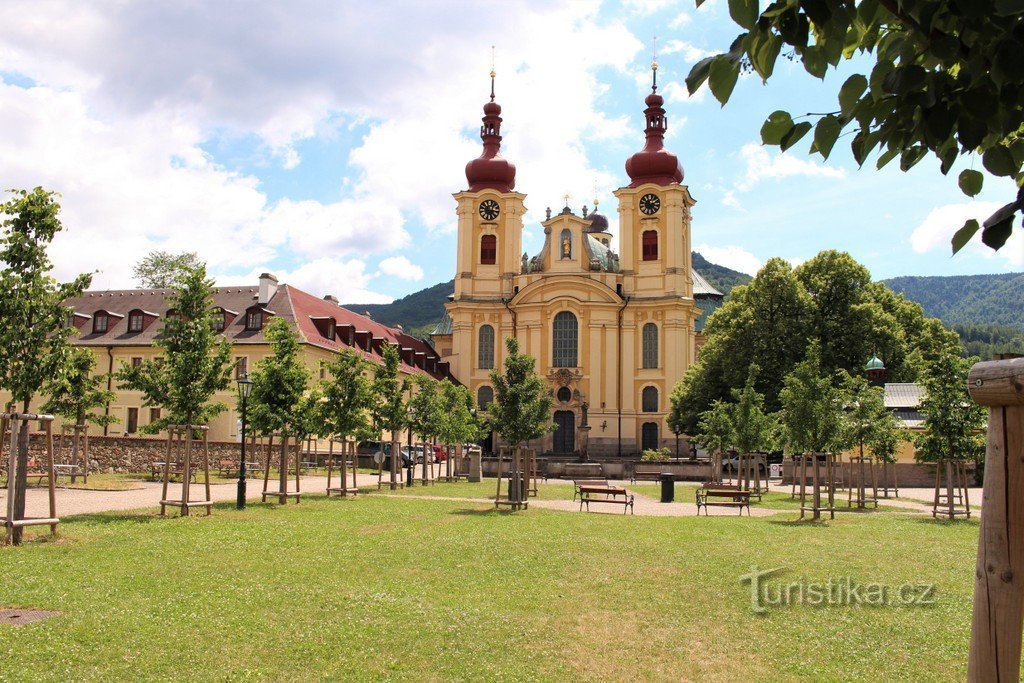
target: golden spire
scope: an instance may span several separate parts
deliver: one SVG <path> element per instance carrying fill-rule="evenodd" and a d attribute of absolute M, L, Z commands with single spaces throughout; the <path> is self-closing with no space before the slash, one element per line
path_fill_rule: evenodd
<path fill-rule="evenodd" d="M 656 92 L 657 88 L 657 72 L 658 68 L 657 55 L 657 36 L 652 36 L 652 62 L 651 66 L 652 72 L 652 92 Z"/>
<path fill-rule="evenodd" d="M 491 91 L 490 98 L 493 103 L 495 96 L 495 79 L 496 75 L 495 66 L 495 45 L 491 45 L 491 68 L 490 72 L 491 84 Z"/>

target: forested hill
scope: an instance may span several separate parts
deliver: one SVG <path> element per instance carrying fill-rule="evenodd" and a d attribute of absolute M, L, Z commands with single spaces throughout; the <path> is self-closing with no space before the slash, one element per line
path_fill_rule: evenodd
<path fill-rule="evenodd" d="M 1008 326 L 1024 332 L 1024 272 L 1001 274 L 961 276 L 912 276 L 892 278 L 883 282 L 896 292 L 901 292 L 909 299 L 920 303 L 928 316 L 940 318 L 947 326 L 962 325 L 993 325 Z"/>
<path fill-rule="evenodd" d="M 392 326 L 400 323 L 408 333 L 418 336 L 429 334 L 444 312 L 443 306 L 448 296 L 454 292 L 454 279 L 408 295 L 388 304 L 345 304 L 346 308 L 360 314 L 368 312 L 373 319 L 381 323 Z M 751 277 L 743 273 L 709 262 L 695 251 L 692 255 L 694 268 L 714 287 L 725 294 L 735 285 L 749 282 Z"/>

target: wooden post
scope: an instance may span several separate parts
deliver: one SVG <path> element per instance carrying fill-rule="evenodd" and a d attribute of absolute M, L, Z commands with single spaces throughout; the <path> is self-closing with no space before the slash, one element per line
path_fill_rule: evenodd
<path fill-rule="evenodd" d="M 50 519 L 57 520 L 55 493 L 55 478 L 54 455 L 53 440 L 52 419 L 45 422 L 45 433 L 47 457 L 48 487 L 48 496 Z M 51 535 L 56 535 L 57 527 L 56 520 L 50 524 L 51 531 Z"/>
<path fill-rule="evenodd" d="M 1024 358 L 977 363 L 969 373 L 968 388 L 974 401 L 989 408 L 988 436 L 984 476 L 983 500 L 975 578 L 972 628 L 967 677 L 970 682 L 1015 681 L 1019 678 L 1024 604 L 1024 500 Z"/>
<path fill-rule="evenodd" d="M 11 433 L 10 440 L 10 449 L 7 474 L 7 506 L 5 523 L 5 543 L 9 545 L 13 542 L 13 532 L 14 528 L 12 522 L 15 516 L 15 504 L 17 469 L 18 435 L 19 428 L 18 420 L 4 416 L 3 425 L 4 430 L 9 424 Z"/>

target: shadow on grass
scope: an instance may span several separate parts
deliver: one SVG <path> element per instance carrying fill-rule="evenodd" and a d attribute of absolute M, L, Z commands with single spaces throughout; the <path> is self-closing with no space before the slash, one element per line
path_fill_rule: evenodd
<path fill-rule="evenodd" d="M 451 515 L 464 516 L 507 516 L 515 514 L 516 511 L 504 509 L 497 509 L 492 506 L 487 508 L 460 508 L 447 513 Z"/>
<path fill-rule="evenodd" d="M 62 517 L 62 522 L 86 522 L 96 524 L 135 524 L 152 522 L 161 519 L 157 511 L 147 513 L 110 511 L 104 512 L 88 513 Z"/>
<path fill-rule="evenodd" d="M 972 514 L 972 518 L 966 519 L 961 516 L 953 519 L 943 517 L 933 518 L 930 514 L 927 516 L 921 516 L 914 519 L 915 523 L 933 526 L 977 526 L 981 523 L 977 516 Z"/>
<path fill-rule="evenodd" d="M 819 519 L 815 520 L 809 517 L 803 519 L 783 520 L 775 520 L 771 519 L 767 522 L 772 525 L 791 527 L 804 527 L 829 528 L 828 522 L 835 521 L 824 516 Z"/>

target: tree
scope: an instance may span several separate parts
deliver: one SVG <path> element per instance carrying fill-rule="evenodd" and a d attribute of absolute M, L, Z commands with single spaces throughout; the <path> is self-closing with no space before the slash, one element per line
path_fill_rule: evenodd
<path fill-rule="evenodd" d="M 753 385 L 760 370 L 756 364 L 751 364 L 747 381 L 743 388 L 732 392 L 736 402 L 730 406 L 729 415 L 735 440 L 735 445 L 740 453 L 752 453 L 773 450 L 777 439 L 778 426 L 773 415 L 764 411 L 764 396 L 757 392 Z"/>
<path fill-rule="evenodd" d="M 707 450 L 712 460 L 712 476 L 714 481 L 719 481 L 722 469 L 722 459 L 725 453 L 733 444 L 735 440 L 730 404 L 720 400 L 715 400 L 709 409 L 700 415 L 695 436 L 696 443 Z"/>
<path fill-rule="evenodd" d="M 441 389 L 439 382 L 428 375 L 420 375 L 415 377 L 414 381 L 416 392 L 409 403 L 409 412 L 410 428 L 415 434 L 419 434 L 423 444 L 423 483 L 426 484 L 428 460 L 427 445 L 440 431 L 443 419 Z"/>
<path fill-rule="evenodd" d="M 849 377 L 846 389 L 848 398 L 843 427 L 845 434 L 844 441 L 858 448 L 859 455 L 864 456 L 866 451 L 885 460 L 890 462 L 901 440 L 905 440 L 905 431 L 896 417 L 884 404 L 884 390 L 880 387 L 870 386 L 865 378 L 858 376 Z"/>
<path fill-rule="evenodd" d="M 915 0 L 774 0 L 760 13 L 758 0 L 729 0 L 731 18 L 744 29 L 727 52 L 700 60 L 685 79 L 691 95 L 705 82 L 723 106 L 728 101 L 742 68 L 752 68 L 766 83 L 783 48 L 812 75 L 823 80 L 828 70 L 859 52 L 875 57 L 870 74 L 858 73 L 848 77 L 838 92 L 838 110 L 805 115 L 799 123 L 785 110 L 771 113 L 761 129 L 762 142 L 788 150 L 814 128 L 810 151 L 827 159 L 843 130 L 852 131 L 851 150 L 857 163 L 863 165 L 874 149 L 879 148 L 878 168 L 899 157 L 901 170 L 908 171 L 930 153 L 938 159 L 942 174 L 948 174 L 959 155 L 980 154 L 983 167 L 994 176 L 1013 178 L 1018 186 L 1024 185 L 1024 138 L 1024 58 L 1019 47 L 1024 5 L 1012 0 Z M 1015 198 L 985 221 L 981 240 L 994 250 L 1003 246 L 1011 234 L 1013 221 L 1024 209 L 1024 189 L 1019 189 Z M 974 196 L 982 190 L 983 174 L 970 168 L 959 173 L 958 184 L 965 195 Z M 980 229 L 977 221 L 971 218 L 951 240 L 954 254 Z"/>
<path fill-rule="evenodd" d="M 272 349 L 272 354 L 258 362 L 252 375 L 253 384 L 248 406 L 251 423 L 255 431 L 265 434 L 280 433 L 292 436 L 301 436 L 305 431 L 305 418 L 309 410 L 298 410 L 306 392 L 310 372 L 300 360 L 299 340 L 289 323 L 281 318 L 273 318 L 266 327 L 265 336 Z"/>
<path fill-rule="evenodd" d="M 70 421 L 77 427 L 91 423 L 100 426 L 104 426 L 117 422 L 117 418 L 112 415 L 92 412 L 95 409 L 105 407 L 116 398 L 116 394 L 105 387 L 108 376 L 104 374 L 92 375 L 96 365 L 96 357 L 91 350 L 83 348 L 74 348 L 69 355 L 65 371 L 45 385 L 45 392 L 49 398 L 42 408 L 44 412 L 59 415 Z M 71 464 L 77 464 L 80 447 L 80 434 L 76 428 L 72 441 Z"/>
<path fill-rule="evenodd" d="M 795 269 L 782 259 L 770 259 L 749 285 L 735 288 L 726 303 L 709 318 L 705 331 L 707 340 L 696 363 L 689 369 L 681 384 L 673 389 L 673 419 L 688 432 L 694 431 L 700 415 L 717 399 L 731 401 L 733 389 L 744 385 L 754 358 L 760 367 L 753 388 L 765 398 L 765 412 L 777 412 L 784 377 L 804 358 L 809 341 L 819 343 L 823 368 L 861 374 L 864 362 L 875 353 L 885 358 L 889 381 L 901 382 L 916 381 L 924 358 L 933 356 L 938 349 L 957 344 L 956 335 L 946 330 L 938 320 L 925 318 L 921 307 L 890 291 L 884 284 L 871 282 L 869 272 L 847 254 L 827 249 Z"/>
<path fill-rule="evenodd" d="M 794 451 L 798 453 L 819 452 L 835 452 L 843 449 L 847 444 L 842 428 L 843 418 L 844 393 L 831 376 L 822 372 L 820 350 L 816 342 L 808 347 L 806 359 L 796 365 L 792 372 L 786 376 L 780 398 L 783 409 L 783 422 L 785 437 Z"/>
<path fill-rule="evenodd" d="M 338 355 L 327 364 L 328 378 L 320 383 L 322 398 L 317 405 L 319 412 L 318 419 L 323 435 L 343 440 L 365 434 L 369 427 L 372 398 L 370 382 L 367 377 L 368 363 L 349 349 L 342 349 Z"/>
<path fill-rule="evenodd" d="M 517 339 L 510 337 L 505 340 L 507 354 L 504 364 L 504 375 L 496 369 L 489 373 L 495 390 L 494 401 L 488 406 L 492 426 L 510 446 L 517 447 L 529 440 L 540 438 L 552 430 L 551 410 L 553 403 L 549 388 L 544 381 L 535 374 L 535 358 L 520 353 Z"/>
<path fill-rule="evenodd" d="M 145 288 L 162 289 L 174 287 L 177 279 L 184 276 L 190 271 L 203 264 L 195 252 L 183 252 L 175 254 L 170 252 L 157 250 L 147 254 L 133 269 L 133 275 L 138 285 Z"/>
<path fill-rule="evenodd" d="M 400 354 L 397 346 L 384 341 L 381 350 L 382 363 L 377 366 L 372 384 L 373 403 L 371 409 L 375 430 L 391 432 L 392 452 L 390 473 L 392 490 L 397 486 L 400 454 L 398 433 L 408 425 L 408 415 L 405 400 L 405 396 L 409 389 L 409 379 L 399 377 Z"/>
<path fill-rule="evenodd" d="M 227 388 L 231 379 L 231 346 L 223 336 L 214 332 L 212 325 L 214 312 L 213 283 L 207 279 L 205 267 L 200 266 L 183 273 L 170 300 L 177 314 L 165 319 L 163 331 L 153 344 L 165 354 L 136 366 L 123 365 L 115 374 L 122 388 L 143 392 L 144 406 L 158 406 L 163 409 L 161 417 L 142 428 L 145 433 L 155 433 L 171 425 L 203 425 L 228 408 L 223 402 L 212 402 L 214 394 Z"/>
<path fill-rule="evenodd" d="M 971 459 L 979 462 L 984 455 L 985 445 L 984 431 L 986 423 L 986 410 L 972 401 L 967 390 L 967 377 L 970 367 L 977 359 L 963 359 L 956 354 L 947 352 L 940 355 L 929 364 L 922 379 L 925 395 L 921 402 L 920 410 L 925 416 L 923 432 L 915 436 L 916 459 L 922 462 L 935 462 L 946 459 Z"/>
<path fill-rule="evenodd" d="M 66 299 L 80 295 L 90 284 L 92 275 L 84 274 L 69 283 L 58 283 L 50 274 L 54 267 L 47 254 L 47 249 L 57 233 L 64 229 L 59 218 L 60 207 L 56 200 L 57 194 L 36 187 L 32 191 L 10 190 L 14 197 L 0 205 L 1 226 L 0 241 L 0 321 L 0 387 L 11 392 L 11 405 L 5 409 L 11 411 L 16 405 L 24 413 L 28 413 L 33 399 L 47 382 L 59 381 L 68 368 L 69 338 L 74 329 L 66 323 L 70 312 L 63 304 Z M 29 424 L 26 420 L 20 427 L 15 484 L 15 516 L 24 518 L 27 477 Z M 14 527 L 13 543 L 21 543 L 23 527 Z"/>

